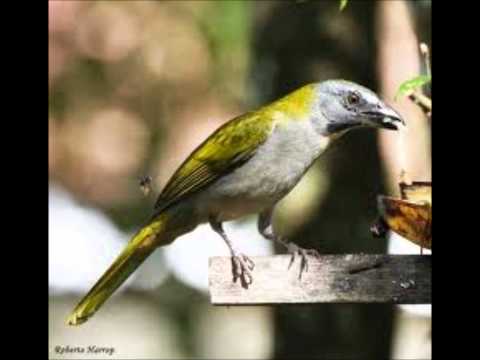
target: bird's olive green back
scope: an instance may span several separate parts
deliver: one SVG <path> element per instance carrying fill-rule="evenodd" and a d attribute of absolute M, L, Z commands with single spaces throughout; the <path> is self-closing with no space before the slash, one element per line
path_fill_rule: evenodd
<path fill-rule="evenodd" d="M 254 112 L 247 113 L 231 120 L 219 128 L 196 149 L 183 163 L 174 174 L 167 184 L 156 202 L 154 216 L 161 212 L 175 203 L 205 187 L 246 162 L 253 156 L 261 144 L 266 141 L 276 125 L 288 119 L 300 119 L 308 115 L 309 107 L 314 96 L 312 85 L 308 85 L 277 101 Z"/>
<path fill-rule="evenodd" d="M 183 198 L 203 188 L 225 174 L 240 166 L 252 156 L 260 145 L 266 140 L 272 129 L 272 122 L 260 120 L 258 115 L 254 113 L 247 113 L 228 122 L 217 130 L 190 155 L 173 175 L 160 195 L 155 205 L 155 213 L 159 213 Z"/>

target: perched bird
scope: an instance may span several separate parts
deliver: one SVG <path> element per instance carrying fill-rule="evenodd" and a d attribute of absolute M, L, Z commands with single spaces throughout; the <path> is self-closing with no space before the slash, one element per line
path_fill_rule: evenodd
<path fill-rule="evenodd" d="M 399 114 L 380 100 L 376 94 L 363 86 L 343 80 L 330 80 L 306 85 L 276 101 L 259 109 L 234 118 L 219 128 L 194 150 L 173 175 L 159 196 L 150 219 L 133 237 L 119 256 L 72 312 L 67 321 L 71 326 L 85 322 L 138 267 L 156 248 L 170 244 L 178 237 L 193 230 L 199 224 L 209 222 L 213 230 L 221 236 L 231 251 L 233 280 L 240 279 L 242 286 L 247 287 L 252 281 L 253 262 L 235 247 L 223 229 L 222 223 L 250 214 L 259 214 L 258 230 L 265 238 L 281 242 L 294 256 L 297 252 L 301 258 L 301 269 L 307 268 L 307 255 L 316 255 L 317 251 L 304 249 L 276 235 L 273 230 L 271 222 L 275 206 L 299 181 L 312 164 L 332 142 L 350 129 L 361 127 L 371 127 L 397 130 L 398 123 L 404 123 Z"/>

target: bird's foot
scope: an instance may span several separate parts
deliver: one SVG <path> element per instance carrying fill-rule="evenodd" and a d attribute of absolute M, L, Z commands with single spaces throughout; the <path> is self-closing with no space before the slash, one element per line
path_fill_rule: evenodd
<path fill-rule="evenodd" d="M 253 278 L 251 272 L 254 269 L 255 265 L 253 261 L 250 258 L 243 254 L 233 254 L 232 259 L 232 266 L 233 280 L 234 284 L 239 278 L 242 286 L 247 289 L 249 285 L 253 283 Z"/>
<path fill-rule="evenodd" d="M 293 243 L 288 243 L 287 247 L 288 251 L 291 255 L 291 259 L 288 268 L 290 268 L 294 262 L 297 252 L 301 259 L 300 266 L 300 270 L 299 277 L 300 281 L 303 273 L 304 272 L 308 272 L 308 261 L 307 256 L 312 256 L 316 258 L 320 258 L 320 253 L 314 249 L 305 249 Z"/>

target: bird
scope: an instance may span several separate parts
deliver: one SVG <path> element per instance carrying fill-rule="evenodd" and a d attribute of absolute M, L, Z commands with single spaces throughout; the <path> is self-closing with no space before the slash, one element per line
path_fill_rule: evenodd
<path fill-rule="evenodd" d="M 241 285 L 247 289 L 253 281 L 254 262 L 237 248 L 223 229 L 223 223 L 253 214 L 258 214 L 257 229 L 264 238 L 282 243 L 294 259 L 296 253 L 300 256 L 302 269 L 308 269 L 308 256 L 319 256 L 316 249 L 305 249 L 276 234 L 272 225 L 272 218 L 276 206 L 296 185 L 319 156 L 336 140 L 350 130 L 365 127 L 398 130 L 400 124 L 405 125 L 403 118 L 370 89 L 351 81 L 336 79 L 309 83 L 267 105 L 234 118 L 218 128 L 192 152 L 174 173 L 158 196 L 151 216 L 132 238 L 112 264 L 82 299 L 67 318 L 67 325 L 78 325 L 86 322 L 115 291 L 143 262 L 156 249 L 170 244 L 178 237 L 193 230 L 200 224 L 209 223 L 211 227 L 224 241 L 230 250 L 233 281 L 240 280 Z"/>

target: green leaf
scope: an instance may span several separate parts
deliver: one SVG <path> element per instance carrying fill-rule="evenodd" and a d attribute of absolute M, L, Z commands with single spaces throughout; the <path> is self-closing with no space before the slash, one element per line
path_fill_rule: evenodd
<path fill-rule="evenodd" d="M 340 11 L 344 11 L 342 10 L 347 6 L 348 0 L 340 0 L 340 4 L 339 7 Z"/>
<path fill-rule="evenodd" d="M 395 102 L 397 100 L 398 96 L 405 96 L 417 89 L 431 82 L 431 76 L 425 75 L 420 75 L 412 79 L 406 81 L 402 83 L 398 89 L 396 94 L 394 98 Z"/>

